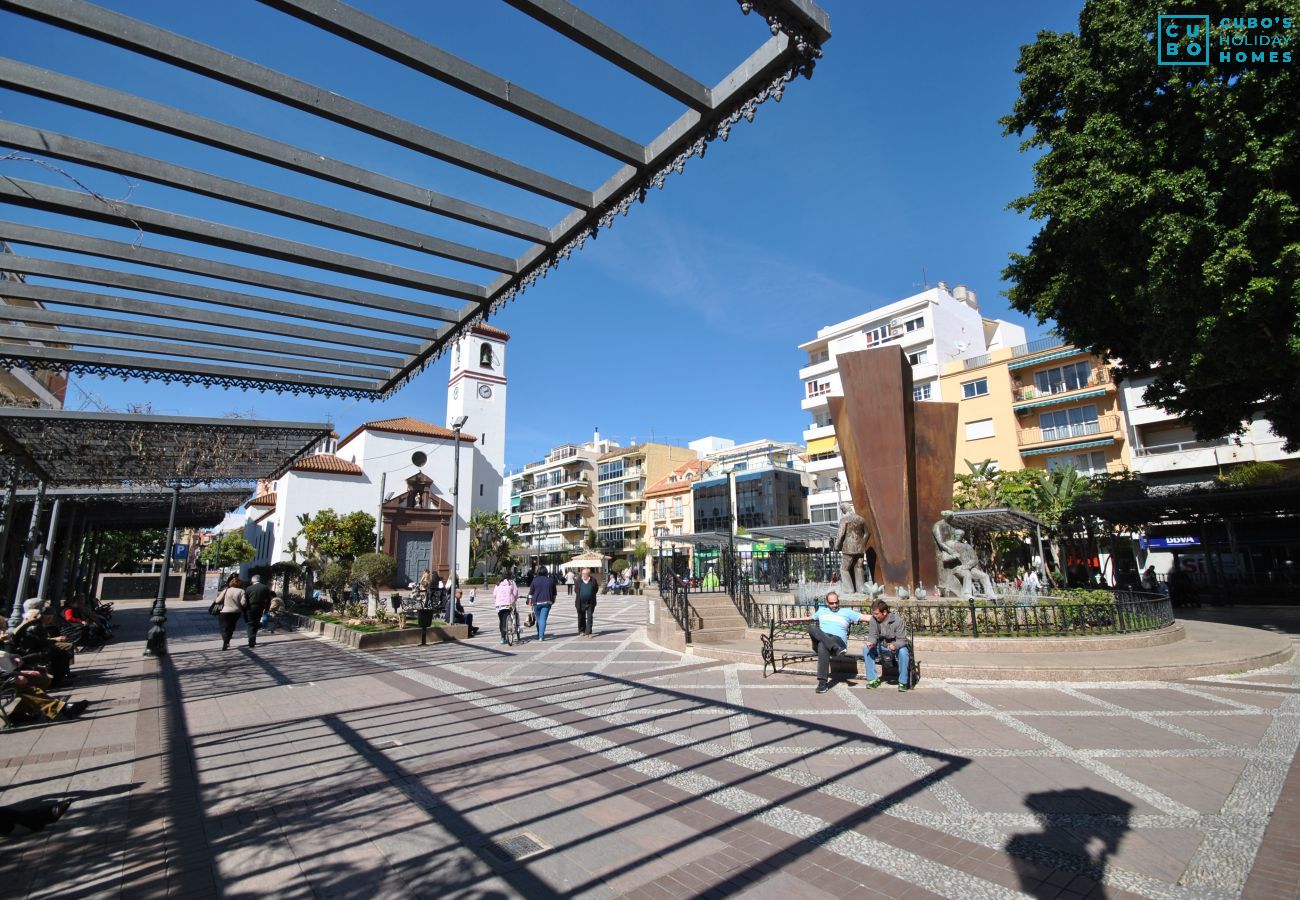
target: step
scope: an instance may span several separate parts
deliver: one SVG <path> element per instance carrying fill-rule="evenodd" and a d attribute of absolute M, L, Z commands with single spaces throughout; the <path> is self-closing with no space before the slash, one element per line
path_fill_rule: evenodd
<path fill-rule="evenodd" d="M 705 627 L 691 630 L 691 644 L 715 644 L 735 642 L 743 639 L 745 631 L 743 624 L 739 627 L 721 627 L 711 626 L 706 623 Z"/>

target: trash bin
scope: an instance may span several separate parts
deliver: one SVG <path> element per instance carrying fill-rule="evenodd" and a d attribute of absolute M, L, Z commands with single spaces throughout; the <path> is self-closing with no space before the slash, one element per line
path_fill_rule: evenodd
<path fill-rule="evenodd" d="M 427 645 L 427 629 L 431 625 L 433 618 L 433 609 L 426 607 L 422 607 L 417 610 L 417 623 L 421 630 L 421 645 Z"/>

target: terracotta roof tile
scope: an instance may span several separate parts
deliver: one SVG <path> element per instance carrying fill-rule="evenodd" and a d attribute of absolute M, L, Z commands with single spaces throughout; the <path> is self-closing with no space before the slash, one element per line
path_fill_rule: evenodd
<path fill-rule="evenodd" d="M 705 473 L 712 463 L 707 460 L 693 460 L 685 463 L 647 489 L 645 493 L 645 497 L 664 496 L 690 491 L 691 484 Z M 677 480 L 673 482 L 672 477 L 676 476 Z M 689 474 L 691 478 L 683 477 Z"/>
<path fill-rule="evenodd" d="M 355 429 L 338 443 L 338 448 L 344 446 L 364 430 L 382 431 L 449 440 L 454 439 L 454 432 L 450 429 L 410 417 L 398 417 L 364 423 Z M 472 443 L 476 440 L 473 435 L 462 433 L 461 442 Z"/>
<path fill-rule="evenodd" d="M 364 474 L 364 470 L 354 463 L 331 454 L 317 454 L 301 459 L 291 467 L 292 471 L 320 472 L 335 474 L 358 475 Z"/>
<path fill-rule="evenodd" d="M 268 492 L 256 496 L 247 503 L 248 506 L 258 506 L 275 508 L 277 500 L 277 496 L 275 492 Z"/>
<path fill-rule="evenodd" d="M 482 323 L 471 329 L 471 333 L 480 334 L 506 341 L 510 340 L 510 335 L 503 330 L 486 323 Z"/>

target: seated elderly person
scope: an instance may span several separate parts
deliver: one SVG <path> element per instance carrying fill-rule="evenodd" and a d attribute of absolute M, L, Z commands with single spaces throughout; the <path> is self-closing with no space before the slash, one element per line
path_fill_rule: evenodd
<path fill-rule="evenodd" d="M 57 636 L 57 630 L 52 635 L 50 627 L 57 628 L 57 622 L 52 613 L 44 617 L 42 610 L 44 602 L 38 598 L 31 598 L 24 603 L 23 621 L 12 634 L 13 651 L 29 663 L 40 665 L 52 676 L 56 687 L 71 678 L 70 670 L 73 654 L 70 644 Z M 50 620 L 50 626 L 44 623 L 42 618 Z"/>
<path fill-rule="evenodd" d="M 63 619 L 69 624 L 81 626 L 84 630 L 83 644 L 91 644 L 98 645 L 106 642 L 111 638 L 108 629 L 103 622 L 89 610 L 82 599 L 74 599 L 63 611 Z"/>
<path fill-rule="evenodd" d="M 52 678 L 9 652 L 0 652 L 0 673 L 13 679 L 14 699 L 4 712 L 12 724 L 21 724 L 32 721 L 78 718 L 89 704 L 84 700 L 69 705 L 62 699 L 50 696 L 45 690 L 52 685 Z"/>
<path fill-rule="evenodd" d="M 905 623 L 897 613 L 891 612 L 888 604 L 881 600 L 877 600 L 870 606 L 870 618 L 868 624 L 868 637 L 863 651 L 868 690 L 881 687 L 882 679 L 877 669 L 877 662 L 885 650 L 897 653 L 898 691 L 910 691 L 910 640 Z"/>

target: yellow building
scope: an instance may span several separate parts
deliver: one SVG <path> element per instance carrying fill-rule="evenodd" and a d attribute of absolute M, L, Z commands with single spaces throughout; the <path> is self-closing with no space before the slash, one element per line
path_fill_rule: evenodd
<path fill-rule="evenodd" d="M 645 512 L 647 487 L 663 479 L 683 464 L 698 459 L 697 453 L 690 448 L 656 443 L 644 443 L 607 452 L 599 457 L 597 476 L 597 532 L 601 551 L 614 558 L 629 558 L 639 541 L 647 541 L 648 533 Z"/>
<path fill-rule="evenodd" d="M 1108 362 L 1051 336 L 1027 344 L 949 363 L 941 373 L 942 395 L 960 402 L 955 466 L 958 475 L 968 471 L 966 463 L 993 459 L 1001 471 L 1029 468 L 1057 469 L 1072 466 L 1084 475 L 1120 471 L 1129 465 L 1125 423 Z"/>

